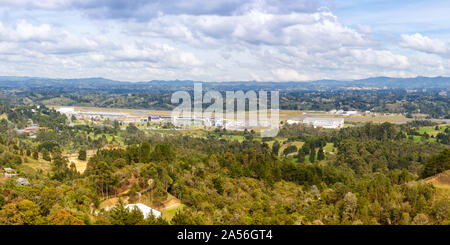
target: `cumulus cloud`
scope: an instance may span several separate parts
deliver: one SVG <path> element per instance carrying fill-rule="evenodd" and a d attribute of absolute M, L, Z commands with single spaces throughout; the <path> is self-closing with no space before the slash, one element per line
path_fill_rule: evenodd
<path fill-rule="evenodd" d="M 174 16 L 166 15 L 160 16 L 152 20 L 145 26 L 139 25 L 136 29 L 139 33 L 149 35 L 155 37 L 164 37 L 172 39 L 176 39 L 196 45 L 202 46 L 206 43 L 211 45 L 218 44 L 218 41 L 225 40 L 229 43 L 245 43 L 257 45 L 300 45 L 307 46 L 311 49 L 327 49 L 342 46 L 358 46 L 367 45 L 370 41 L 365 39 L 363 35 L 352 29 L 345 26 L 338 22 L 337 18 L 330 11 L 323 11 L 312 13 L 300 13 L 278 14 L 265 13 L 259 10 L 252 10 L 240 15 L 228 16 L 206 15 L 198 16 L 186 15 Z"/>
<path fill-rule="evenodd" d="M 51 35 L 53 34 L 49 25 L 43 24 L 38 26 L 34 26 L 25 20 L 19 20 L 14 27 L 8 27 L 4 25 L 0 21 L 0 40 L 7 41 L 32 41 L 47 40 L 51 40 Z"/>
<path fill-rule="evenodd" d="M 90 38 L 79 36 L 63 30 L 59 30 L 52 28 L 49 24 L 34 25 L 24 20 L 20 20 L 12 26 L 5 26 L 0 21 L 0 41 L 7 43 L 21 43 L 20 47 L 29 50 L 34 50 L 45 53 L 66 54 L 82 53 L 85 52 L 93 51 L 99 48 L 100 44 L 95 38 Z"/>
<path fill-rule="evenodd" d="M 368 48 L 370 49 L 360 50 L 357 49 L 349 51 L 350 55 L 350 59 L 354 59 L 355 63 L 362 65 L 365 65 L 379 67 L 383 67 L 399 69 L 404 69 L 409 67 L 409 62 L 407 57 L 402 55 L 396 55 L 389 51 L 385 50 L 375 50 Z"/>
<path fill-rule="evenodd" d="M 399 44 L 402 48 L 403 47 L 423 52 L 444 55 L 450 54 L 450 44 L 440 40 L 432 39 L 426 36 L 417 33 L 413 35 L 407 35 L 405 34 L 401 35 L 401 40 Z"/>
<path fill-rule="evenodd" d="M 193 54 L 189 52 L 185 52 L 166 44 L 160 44 L 156 43 L 152 44 L 135 43 L 133 44 L 123 46 L 121 49 L 113 51 L 111 56 L 120 61 L 139 62 L 162 63 L 169 66 L 197 66 L 203 63 Z"/>

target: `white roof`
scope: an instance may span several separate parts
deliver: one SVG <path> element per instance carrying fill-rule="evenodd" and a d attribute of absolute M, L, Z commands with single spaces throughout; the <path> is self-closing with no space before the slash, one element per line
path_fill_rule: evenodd
<path fill-rule="evenodd" d="M 72 107 L 62 107 L 56 110 L 61 113 L 65 113 L 74 112 L 74 108 Z"/>
<path fill-rule="evenodd" d="M 29 181 L 27 179 L 23 178 L 19 178 L 15 180 L 17 181 L 16 182 L 21 185 L 30 185 Z"/>
<path fill-rule="evenodd" d="M 287 124 L 298 124 L 299 122 L 300 121 L 292 120 L 287 120 Z"/>
<path fill-rule="evenodd" d="M 136 208 L 139 209 L 144 216 L 144 218 L 148 218 L 153 212 L 153 216 L 154 216 L 157 218 L 161 217 L 161 212 L 158 211 L 146 205 L 141 203 L 136 203 L 138 204 L 129 204 L 124 207 L 131 211 L 132 210 Z"/>
<path fill-rule="evenodd" d="M 344 121 L 344 119 L 342 118 L 325 118 L 319 117 L 315 118 L 311 117 L 308 117 L 303 120 L 303 123 L 330 123 L 328 124 L 335 123 L 343 123 Z"/>

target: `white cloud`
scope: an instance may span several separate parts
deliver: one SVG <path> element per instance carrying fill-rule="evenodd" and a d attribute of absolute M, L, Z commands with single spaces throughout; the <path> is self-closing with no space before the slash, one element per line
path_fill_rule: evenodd
<path fill-rule="evenodd" d="M 38 25 L 40 26 L 35 26 L 29 23 L 25 20 L 19 20 L 14 27 L 10 27 L 6 26 L 0 21 L 0 40 L 9 41 L 16 41 L 20 42 L 27 41 L 32 41 L 51 40 L 51 37 L 53 34 L 50 26 L 46 24 Z"/>
<path fill-rule="evenodd" d="M 0 5 L 16 8 L 38 9 L 40 9 L 55 10 L 64 8 L 65 7 L 69 6 L 71 2 L 75 2 L 74 1 L 68 0 L 41 0 L 37 1 L 31 0 L 0 0 Z"/>
<path fill-rule="evenodd" d="M 34 50 L 44 53 L 52 53 L 69 54 L 86 52 L 95 50 L 100 47 L 98 41 L 83 36 L 79 36 L 63 30 L 59 30 L 52 28 L 49 24 L 33 25 L 25 20 L 19 20 L 14 26 L 4 26 L 0 21 L 0 40 L 9 43 L 14 44 L 12 43 L 20 44 L 20 47 L 25 49 Z M 108 44 L 106 41 L 104 44 Z"/>
<path fill-rule="evenodd" d="M 167 15 L 163 15 L 151 20 L 146 26 L 139 26 L 134 28 L 139 34 L 148 35 L 154 37 L 164 37 L 186 42 L 196 46 L 207 47 L 214 47 L 220 45 L 221 40 L 230 45 L 236 44 L 267 45 L 286 46 L 284 45 L 306 46 L 312 49 L 319 50 L 327 49 L 342 46 L 362 46 L 370 44 L 369 40 L 365 39 L 363 35 L 354 30 L 339 23 L 336 17 L 327 10 L 313 13 L 302 13 L 274 14 L 256 10 L 251 10 L 241 15 L 226 16 L 208 15 L 197 16 L 187 15 L 181 15 L 177 16 Z"/>
<path fill-rule="evenodd" d="M 404 35 L 406 34 L 401 35 L 401 42 L 398 44 L 402 47 L 403 47 L 423 52 L 430 53 L 438 54 L 442 55 L 443 54 L 450 54 L 450 44 L 440 40 L 432 39 L 426 36 L 424 36 L 418 33 L 417 33 L 413 35 Z"/>
<path fill-rule="evenodd" d="M 187 66 L 197 66 L 203 63 L 193 54 L 189 52 L 185 52 L 171 46 L 167 44 L 161 44 L 155 43 L 151 44 L 135 43 L 133 44 L 125 45 L 120 49 L 111 53 L 113 57 L 120 61 L 135 62 L 142 62 L 159 63 L 164 64 L 168 66 L 174 66 L 178 67 Z"/>
<path fill-rule="evenodd" d="M 296 71 L 292 69 L 279 68 L 281 69 L 276 69 L 271 71 L 279 81 L 304 81 L 309 80 L 309 77 L 306 75 L 302 75 L 300 74 Z"/>
<path fill-rule="evenodd" d="M 399 55 L 395 55 L 391 52 L 386 50 L 377 50 L 367 49 L 363 50 L 355 49 L 349 51 L 350 55 L 350 59 L 354 59 L 355 63 L 361 65 L 365 65 L 378 67 L 382 67 L 398 69 L 404 69 L 409 67 L 409 62 L 406 56 Z"/>
<path fill-rule="evenodd" d="M 357 78 L 375 76 L 449 75 L 448 45 L 445 41 L 434 40 L 419 34 L 402 36 L 402 40 L 395 46 L 380 39 L 378 33 L 367 23 L 350 27 L 342 23 L 340 19 L 329 10 L 318 8 L 317 1 L 295 0 L 262 0 L 240 1 L 231 0 L 205 1 L 201 0 L 181 1 L 167 0 L 165 7 L 158 1 L 119 2 L 102 0 L 65 1 L 8 1 L 0 0 L 0 5 L 13 13 L 0 18 L 0 68 L 16 75 L 35 75 L 71 77 L 104 76 L 108 78 L 133 81 L 155 79 L 186 79 L 212 81 L 256 80 L 261 81 L 301 81 L 328 78 Z M 406 52 L 398 46 L 422 52 Z"/>

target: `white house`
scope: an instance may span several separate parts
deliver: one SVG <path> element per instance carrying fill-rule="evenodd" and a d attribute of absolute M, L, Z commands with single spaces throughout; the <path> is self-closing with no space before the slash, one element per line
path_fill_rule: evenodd
<path fill-rule="evenodd" d="M 345 116 L 358 115 L 358 111 L 345 111 L 343 115 Z"/>
<path fill-rule="evenodd" d="M 14 169 L 10 168 L 3 168 L 5 177 L 11 178 L 17 175 L 16 171 Z"/>
<path fill-rule="evenodd" d="M 16 178 L 16 183 L 23 186 L 29 186 L 30 184 L 28 180 L 24 178 L 18 178 L 17 180 Z"/>
<path fill-rule="evenodd" d="M 287 120 L 287 122 L 286 123 L 290 125 L 295 124 L 299 124 L 300 122 L 296 120 Z"/>
<path fill-rule="evenodd" d="M 56 111 L 60 112 L 62 114 L 73 114 L 75 111 L 73 107 L 62 107 L 56 110 Z"/>
<path fill-rule="evenodd" d="M 129 204 L 124 207 L 130 211 L 136 208 L 144 215 L 144 218 L 148 218 L 152 213 L 156 218 L 160 218 L 162 213 L 146 205 L 139 203 L 135 204 Z"/>

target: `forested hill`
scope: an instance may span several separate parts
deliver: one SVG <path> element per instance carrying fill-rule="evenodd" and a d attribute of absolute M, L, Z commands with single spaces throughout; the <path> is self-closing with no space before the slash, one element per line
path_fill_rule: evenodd
<path fill-rule="evenodd" d="M 244 82 L 240 81 L 232 82 L 207 82 L 203 83 L 205 88 L 214 89 L 219 91 L 240 89 L 273 90 L 289 91 L 298 90 L 339 89 L 355 88 L 374 89 L 422 89 L 427 88 L 450 89 L 450 77 L 432 77 L 401 78 L 379 77 L 375 77 L 358 80 L 324 80 L 304 82 L 262 82 L 248 81 Z M 70 90 L 76 89 L 95 90 L 128 90 L 132 91 L 159 90 L 178 90 L 186 88 L 192 89 L 194 81 L 178 81 L 180 80 L 170 81 L 157 80 L 142 82 L 130 82 L 118 81 L 101 78 L 61 79 L 30 77 L 24 77 L 0 76 L 0 88 L 4 89 L 24 91 L 39 89 L 47 89 Z"/>

